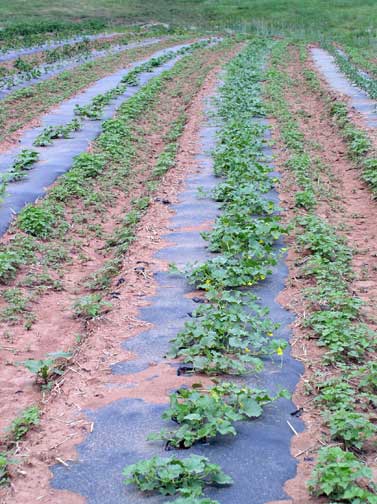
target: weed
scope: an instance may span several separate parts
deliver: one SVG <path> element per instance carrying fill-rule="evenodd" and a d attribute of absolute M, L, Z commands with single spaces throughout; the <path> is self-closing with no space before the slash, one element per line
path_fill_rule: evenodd
<path fill-rule="evenodd" d="M 87 193 L 87 180 L 89 179 L 95 178 L 102 174 L 105 167 L 105 161 L 103 156 L 95 153 L 83 153 L 75 157 L 71 170 L 63 176 L 61 182 L 50 191 L 50 198 L 59 202 L 68 200 L 74 197 L 84 197 Z"/>
<path fill-rule="evenodd" d="M 21 262 L 20 258 L 14 251 L 10 250 L 0 251 L 0 278 L 3 283 L 9 280 L 14 277 L 18 266 Z"/>
<path fill-rule="evenodd" d="M 364 161 L 363 178 L 371 187 L 375 195 L 377 194 L 377 159 L 375 158 L 369 158 Z"/>
<path fill-rule="evenodd" d="M 31 297 L 24 296 L 22 290 L 15 288 L 11 288 L 3 291 L 2 296 L 8 304 L 8 306 L 2 309 L 0 313 L 1 319 L 11 322 L 18 321 L 18 315 L 24 313 L 29 309 L 27 307 Z"/>
<path fill-rule="evenodd" d="M 8 471 L 9 461 L 7 453 L 1 452 L 0 453 L 0 487 L 5 485 L 8 484 L 9 480 L 9 473 Z"/>
<path fill-rule="evenodd" d="M 347 410 L 339 409 L 329 415 L 325 415 L 330 429 L 330 434 L 335 441 L 343 441 L 345 449 L 354 447 L 361 449 L 366 441 L 376 434 L 377 427 L 372 424 L 367 416 L 363 414 Z"/>
<path fill-rule="evenodd" d="M 104 301 L 99 294 L 93 294 L 84 296 L 77 300 L 73 305 L 73 309 L 75 316 L 83 319 L 88 320 L 99 317 L 110 310 L 112 306 L 110 302 Z"/>
<path fill-rule="evenodd" d="M 316 402 L 326 407 L 329 411 L 346 410 L 352 409 L 356 400 L 353 387 L 342 378 L 334 377 L 333 378 L 320 382 L 317 386 L 319 390 L 319 394 L 316 398 Z"/>
<path fill-rule="evenodd" d="M 40 420 L 40 409 L 36 406 L 30 406 L 23 411 L 21 415 L 14 420 L 13 421 L 10 428 L 10 434 L 13 440 L 18 441 L 23 438 L 32 427 L 39 424 Z"/>
<path fill-rule="evenodd" d="M 119 273 L 122 263 L 121 258 L 115 258 L 107 261 L 103 267 L 88 277 L 84 284 L 87 289 L 94 290 L 103 290 L 111 286 L 111 282 L 113 277 Z"/>

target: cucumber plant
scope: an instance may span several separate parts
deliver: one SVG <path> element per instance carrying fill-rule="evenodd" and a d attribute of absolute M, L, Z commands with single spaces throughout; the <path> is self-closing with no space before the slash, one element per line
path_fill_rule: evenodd
<path fill-rule="evenodd" d="M 69 122 L 65 125 L 55 126 L 49 126 L 43 129 L 43 130 L 37 137 L 32 144 L 35 146 L 46 146 L 51 145 L 54 139 L 63 138 L 69 138 L 73 132 L 79 131 L 82 126 L 81 122 L 76 118 Z"/>
<path fill-rule="evenodd" d="M 201 497 L 205 487 L 210 485 L 223 486 L 231 485 L 233 481 L 229 476 L 225 474 L 217 464 L 210 463 L 206 457 L 195 455 L 181 459 L 173 457 L 168 458 L 156 457 L 133 464 L 127 467 L 122 471 L 126 479 L 124 483 L 136 485 L 138 489 L 144 492 L 157 492 L 163 495 L 180 495 L 184 497 L 192 498 Z"/>
<path fill-rule="evenodd" d="M 26 176 L 26 171 L 30 170 L 39 157 L 38 152 L 28 149 L 23 149 L 17 156 L 10 169 L 5 176 L 4 181 L 9 182 L 13 182 L 23 180 Z"/>
<path fill-rule="evenodd" d="M 257 418 L 262 415 L 264 406 L 281 397 L 289 397 L 288 391 L 281 390 L 275 397 L 271 396 L 267 390 L 252 389 L 248 387 L 240 387 L 230 382 L 222 382 L 208 389 L 203 389 L 201 384 L 194 385 L 192 390 L 183 388 L 170 395 L 170 406 L 163 414 L 162 419 L 176 422 L 179 426 L 176 430 L 166 430 L 150 435 L 148 439 L 153 440 L 165 440 L 168 446 L 179 448 L 188 448 L 197 442 L 205 442 L 218 435 L 236 435 L 235 422 Z"/>

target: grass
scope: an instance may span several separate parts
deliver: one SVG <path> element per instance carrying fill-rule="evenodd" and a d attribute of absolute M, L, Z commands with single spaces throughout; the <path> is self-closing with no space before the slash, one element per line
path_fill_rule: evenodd
<path fill-rule="evenodd" d="M 301 0 L 189 0 L 173 2 L 166 0 L 157 0 L 141 2 L 134 0 L 82 0 L 78 1 L 70 0 L 63 2 L 47 0 L 35 0 L 28 2 L 17 0 L 10 2 L 0 0 L 0 22 L 7 26 L 13 26 L 21 23 L 41 29 L 41 19 L 45 22 L 60 22 L 62 31 L 68 27 L 63 23 L 81 21 L 96 20 L 99 27 L 102 22 L 108 25 L 135 22 L 158 21 L 183 26 L 196 26 L 204 28 L 232 28 L 237 30 L 258 31 L 276 34 L 283 33 L 301 37 L 314 38 L 327 37 L 344 41 L 351 40 L 357 45 L 368 46 L 373 36 L 373 30 L 377 22 L 377 6 L 375 0 L 361 0 L 357 2 L 353 0 Z"/>

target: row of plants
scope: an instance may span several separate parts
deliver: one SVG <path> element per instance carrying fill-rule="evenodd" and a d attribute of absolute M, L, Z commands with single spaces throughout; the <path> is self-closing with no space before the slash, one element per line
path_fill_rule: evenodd
<path fill-rule="evenodd" d="M 10 64 L 0 66 L 0 89 L 10 89 L 20 84 L 40 77 L 45 74 L 58 70 L 63 71 L 65 66 L 69 66 L 73 63 L 79 63 L 84 64 L 86 60 L 102 57 L 115 51 L 127 49 L 128 38 L 118 36 L 110 39 L 102 40 L 94 40 L 84 39 L 74 44 L 66 44 L 53 49 L 48 49 L 37 55 L 37 57 L 19 57 Z"/>
<path fill-rule="evenodd" d="M 48 79 L 21 89 L 13 91 L 0 101 L 0 141 L 8 139 L 11 134 L 27 124 L 37 116 L 46 112 L 52 107 L 71 97 L 97 80 L 114 72 L 125 68 L 135 61 L 152 56 L 155 51 L 172 47 L 184 39 L 179 38 L 164 40 L 151 45 L 138 47 L 108 55 L 86 63 L 70 70 L 66 70 Z"/>
<path fill-rule="evenodd" d="M 349 45 L 345 45 L 340 49 L 343 51 L 350 61 L 350 62 L 363 71 L 368 73 L 372 77 L 377 75 L 377 66 L 374 60 L 374 53 L 372 47 L 365 47 L 361 48 Z"/>
<path fill-rule="evenodd" d="M 264 116 L 260 83 L 263 77 L 263 65 L 269 47 L 264 40 L 255 40 L 228 64 L 217 104 L 217 115 L 223 121 L 216 148 L 213 154 L 216 174 L 224 178 L 211 195 L 222 204 L 222 212 L 211 231 L 202 234 L 208 243 L 208 249 L 218 254 L 202 264 L 189 265 L 184 272 L 189 282 L 204 293 L 202 301 L 182 330 L 171 342 L 170 357 L 180 358 L 180 371 L 205 375 L 245 375 L 262 371 L 265 358 L 281 359 L 288 342 L 273 337 L 277 325 L 268 318 L 268 310 L 262 307 L 257 297 L 250 291 L 250 287 L 270 274 L 279 257 L 279 251 L 275 244 L 286 229 L 281 225 L 277 205 L 265 195 L 274 187 L 275 181 L 268 173 L 272 170 L 265 161 L 263 154 L 265 127 L 256 119 Z M 163 419 L 177 424 L 176 429 L 165 429 L 148 437 L 153 441 L 164 441 L 167 447 L 178 449 L 191 447 L 196 443 L 202 443 L 223 435 L 237 435 L 235 422 L 251 420 L 262 415 L 264 406 L 281 397 L 290 397 L 286 389 L 273 396 L 267 391 L 216 379 L 213 386 L 205 387 L 198 383 L 170 394 L 170 406 L 163 414 Z M 223 473 L 218 465 L 210 463 L 207 458 L 192 455 L 188 457 L 155 457 L 132 464 L 125 469 L 126 484 L 134 484 L 142 491 L 178 496 L 175 504 L 219 504 L 204 496 L 204 486 L 209 485 L 221 486 L 232 484 L 231 478 Z"/>
<path fill-rule="evenodd" d="M 103 131 L 96 142 L 102 152 L 96 153 L 84 153 L 76 157 L 73 168 L 63 176 L 40 204 L 27 206 L 20 214 L 16 223 L 26 235 L 15 236 L 0 254 L 0 278 L 3 283 L 12 280 L 17 272 L 18 268 L 31 260 L 35 249 L 34 237 L 43 240 L 42 245 L 58 237 L 64 238 L 68 225 L 65 220 L 64 205 L 80 197 L 84 198 L 85 207 L 93 207 L 98 216 L 105 210 L 107 204 L 111 205 L 114 195 L 106 186 L 99 193 L 95 188 L 99 175 L 105 177 L 104 168 L 111 161 L 115 161 L 117 171 L 108 182 L 124 191 L 128 190 L 129 165 L 135 153 L 134 141 L 135 137 L 124 124 L 137 119 L 148 103 L 152 102 L 165 84 L 180 71 L 182 65 L 175 65 L 176 70 L 164 72 L 160 77 L 154 78 L 135 95 L 122 105 L 118 111 L 118 119 L 105 121 L 102 127 Z M 107 240 L 107 248 L 123 247 L 123 253 L 142 210 L 147 206 L 143 199 L 134 201 L 134 208 L 126 215 L 121 224 Z M 179 135 L 184 121 L 183 117 L 172 123 L 167 150 L 163 152 L 157 163 L 152 177 L 161 176 L 171 166 L 174 155 L 175 142 Z M 99 272 L 89 283 L 94 286 L 101 283 Z M 104 274 L 115 267 L 113 262 L 109 268 L 105 267 Z M 44 133 L 43 144 L 49 140 L 49 135 Z M 25 161 L 30 158 L 25 156 Z"/>
<path fill-rule="evenodd" d="M 86 287 L 96 293 L 78 298 L 72 307 L 73 315 L 84 321 L 100 316 L 110 306 L 103 296 L 121 267 L 123 258 L 134 238 L 137 225 L 157 190 L 160 178 L 174 165 L 178 139 L 183 130 L 186 119 L 186 107 L 202 83 L 202 79 L 216 62 L 204 66 L 210 52 L 219 53 L 232 47 L 232 43 L 227 42 L 217 46 L 199 49 L 179 61 L 173 68 L 150 80 L 141 90 L 118 109 L 116 117 L 103 122 L 103 131 L 94 144 L 91 153 L 84 153 L 77 157 L 73 168 L 59 180 L 43 201 L 31 206 L 25 217 L 20 216 L 17 224 L 22 232 L 16 232 L 9 244 L 3 245 L 0 254 L 2 282 L 10 282 L 16 277 L 19 267 L 31 264 L 32 270 L 51 253 L 58 269 L 62 271 L 62 263 L 68 259 L 55 244 L 63 241 L 71 250 L 71 243 L 66 239 L 76 202 L 81 202 L 77 213 L 91 220 L 92 214 L 88 212 L 93 209 L 93 221 L 113 205 L 119 191 L 130 192 L 129 182 L 133 164 L 138 162 L 139 143 L 142 139 L 137 121 L 161 99 L 167 99 L 169 95 L 164 98 L 165 88 L 178 81 L 169 92 L 175 97 L 178 89 L 184 88 L 183 83 L 193 80 L 179 106 L 175 103 L 174 114 L 170 114 L 170 119 L 176 115 L 165 136 L 165 147 L 156 161 L 154 170 L 150 172 L 143 185 L 143 194 L 131 201 L 131 208 L 109 236 L 104 239 L 106 255 L 110 257 L 101 269 L 86 279 Z M 44 394 L 53 388 L 54 380 L 62 374 L 74 353 L 73 349 L 69 352 L 56 352 L 38 360 L 29 359 L 19 363 L 33 373 Z M 41 283 L 50 285 L 52 279 L 47 275 L 34 274 L 25 276 L 22 285 L 39 287 Z M 8 467 L 13 461 L 11 449 L 8 454 L 3 454 L 0 465 L 4 470 L 4 482 L 8 476 Z M 86 224 L 85 231 L 86 235 L 92 230 Z"/>
<path fill-rule="evenodd" d="M 145 72 L 152 72 L 156 68 L 176 57 L 180 57 L 196 49 L 203 48 L 210 43 L 209 39 L 204 41 L 197 42 L 182 48 L 177 51 L 168 51 L 164 55 L 157 57 L 153 57 L 144 63 L 135 67 L 124 75 L 120 84 L 107 92 L 94 97 L 88 105 L 82 106 L 76 105 L 75 110 L 75 114 L 84 119 L 99 120 L 102 118 L 104 109 L 111 101 L 125 93 L 126 89 L 130 86 L 134 86 L 138 85 L 138 75 Z M 1 178 L 0 189 L 0 196 L 4 196 L 6 192 L 6 187 L 9 182 L 16 182 L 25 179 L 28 172 L 39 159 L 39 152 L 29 149 L 23 149 L 13 163 L 9 171 L 4 174 Z M 82 123 L 79 119 L 75 118 L 66 124 L 54 126 L 47 126 L 37 137 L 33 143 L 34 146 L 41 147 L 45 147 L 52 144 L 54 139 L 61 139 L 70 138 L 74 132 L 79 131 L 82 127 Z M 89 176 L 90 168 L 84 175 Z M 45 232 L 41 230 L 41 237 Z M 53 224 L 52 220 L 48 225 L 49 226 Z M 25 209 L 26 213 L 30 210 Z"/>
<path fill-rule="evenodd" d="M 315 468 L 309 484 L 310 492 L 318 496 L 327 496 L 332 502 L 377 503 L 377 487 L 373 482 L 371 469 L 364 463 L 363 456 L 368 443 L 377 435 L 373 417 L 368 411 L 375 400 L 374 362 L 369 362 L 377 345 L 376 334 L 368 327 L 362 309 L 363 302 L 352 291 L 353 272 L 351 263 L 352 251 L 345 238 L 324 218 L 317 215 L 318 193 L 314 190 L 315 172 L 309 146 L 299 126 L 298 113 L 291 110 L 285 99 L 285 93 L 293 83 L 284 67 L 290 59 L 286 44 L 280 42 L 274 49 L 266 90 L 269 100 L 271 113 L 278 119 L 281 140 L 289 150 L 289 158 L 286 164 L 293 174 L 299 189 L 296 193 L 296 216 L 293 220 L 298 252 L 305 258 L 300 269 L 300 277 L 308 281 L 309 286 L 303 290 L 306 315 L 302 326 L 310 330 L 310 337 L 316 339 L 318 345 L 324 349 L 321 365 L 314 372 L 313 387 L 309 392 L 315 394 L 314 400 L 321 412 L 323 423 L 327 428 L 326 446 L 319 450 Z M 313 75 L 306 73 L 309 91 L 313 84 Z M 356 152 L 362 151 L 356 141 L 355 146 Z M 305 193 L 305 200 L 297 196 Z"/>
<path fill-rule="evenodd" d="M 377 158 L 371 142 L 368 137 L 365 131 L 355 126 L 351 118 L 346 104 L 340 101 L 332 102 L 328 101 L 328 107 L 347 144 L 350 156 L 362 171 L 362 177 L 372 190 L 374 197 L 377 197 Z"/>
<path fill-rule="evenodd" d="M 342 134 L 347 144 L 350 156 L 357 164 L 362 171 L 362 178 L 369 184 L 375 197 L 377 194 L 377 159 L 375 150 L 366 132 L 355 125 L 351 117 L 346 103 L 340 100 L 333 100 L 324 90 L 322 94 L 326 101 L 327 106 Z M 327 49 L 331 51 L 334 56 L 339 67 L 347 76 L 351 81 L 365 91 L 373 99 L 377 99 L 377 84 L 374 78 L 361 73 L 358 67 L 354 65 L 346 55 L 329 46 Z M 312 82 L 318 92 L 321 88 L 319 81 L 313 77 Z"/>
<path fill-rule="evenodd" d="M 5 51 L 11 48 L 22 47 L 27 47 L 39 43 L 44 43 L 47 37 L 55 36 L 58 40 L 74 34 L 91 33 L 95 33 L 106 28 L 106 24 L 103 20 L 93 19 L 83 21 L 79 23 L 75 23 L 64 21 L 49 21 L 43 20 L 20 24 L 16 23 L 12 25 L 4 27 L 1 31 L 0 37 L 1 45 L 1 50 Z"/>
<path fill-rule="evenodd" d="M 171 50 L 160 56 L 151 58 L 144 63 L 135 67 L 122 78 L 120 84 L 103 94 L 100 94 L 93 98 L 89 104 L 84 106 L 75 105 L 75 115 L 93 120 L 100 119 L 103 113 L 104 107 L 110 103 L 110 101 L 123 94 L 129 85 L 136 86 L 139 84 L 138 77 L 141 73 L 148 72 L 153 72 L 154 68 L 158 67 L 175 58 L 183 55 L 190 51 L 204 47 L 210 43 L 209 39 L 198 42 L 183 47 L 176 51 Z"/>
<path fill-rule="evenodd" d="M 375 80 L 369 75 L 358 68 L 358 66 L 352 63 L 352 62 L 346 53 L 341 50 L 330 44 L 324 44 L 325 49 L 331 53 L 340 69 L 352 82 L 354 84 L 363 90 L 373 99 L 377 99 L 377 84 Z"/>
<path fill-rule="evenodd" d="M 57 41 L 62 41 L 64 45 L 75 43 L 78 37 L 84 38 L 94 34 L 100 34 L 106 37 L 107 33 L 103 31 L 106 27 L 104 21 L 98 19 L 82 21 L 78 23 L 53 21 L 45 21 L 17 24 L 2 28 L 0 35 L 0 52 L 6 52 L 13 49 L 35 46 L 43 48 L 46 43 L 53 43 Z M 154 25 L 126 25 L 117 27 L 120 36 L 124 35 L 135 36 L 146 36 L 181 35 L 187 32 L 187 30 L 177 27 L 157 23 Z M 73 41 L 69 41 L 70 35 L 75 37 Z M 114 25 L 111 30 L 112 35 L 114 32 Z"/>

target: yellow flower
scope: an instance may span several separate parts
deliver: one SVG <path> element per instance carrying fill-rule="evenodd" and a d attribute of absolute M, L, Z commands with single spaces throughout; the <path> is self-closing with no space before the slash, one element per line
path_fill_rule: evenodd
<path fill-rule="evenodd" d="M 265 275 L 260 275 L 260 279 L 263 280 L 266 278 Z"/>
<path fill-rule="evenodd" d="M 251 282 L 247 282 L 248 287 L 249 286 L 252 286 L 253 284 L 253 282 L 249 281 Z"/>
<path fill-rule="evenodd" d="M 268 336 L 272 336 L 274 334 L 272 332 L 268 332 L 267 334 Z"/>
<path fill-rule="evenodd" d="M 212 280 L 208 279 L 205 281 L 205 285 L 206 283 L 207 285 L 211 283 L 211 281 Z"/>
<path fill-rule="evenodd" d="M 245 353 L 250 353 L 250 352 L 249 348 L 245 348 Z"/>
<path fill-rule="evenodd" d="M 283 354 L 283 349 L 280 347 L 278 347 L 277 351 L 277 355 L 282 356 Z"/>

